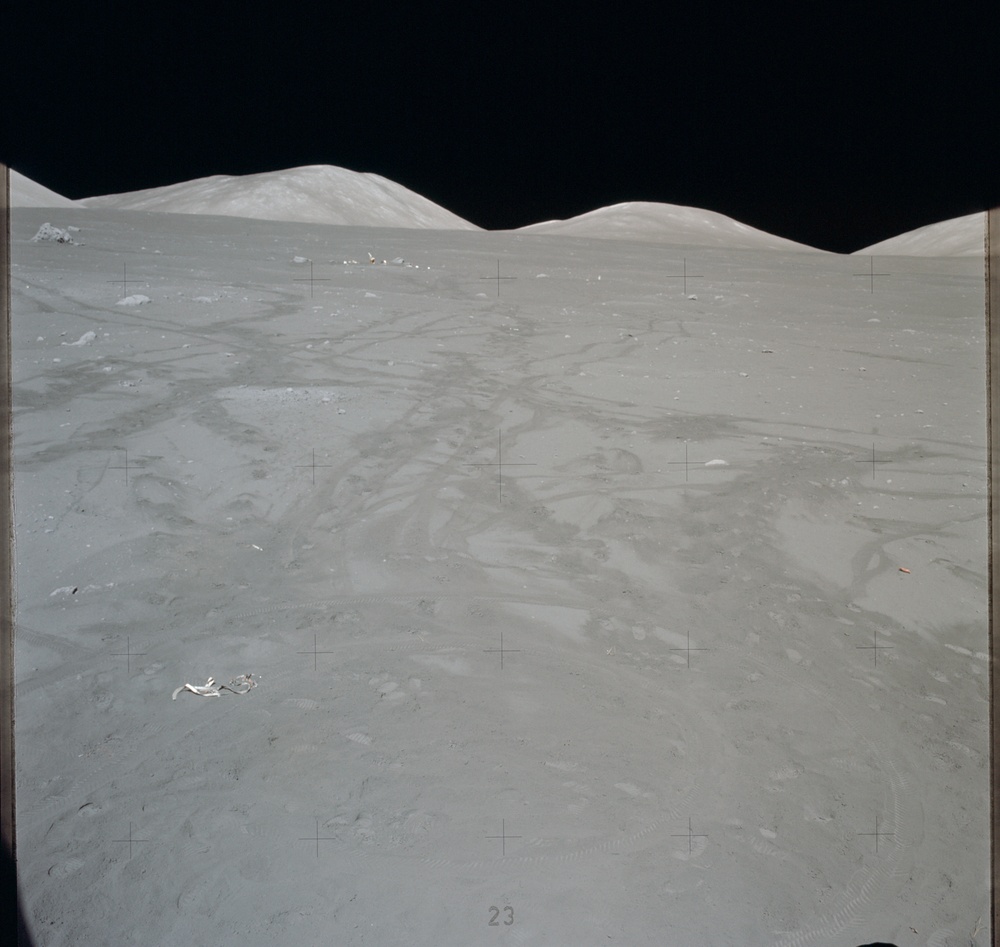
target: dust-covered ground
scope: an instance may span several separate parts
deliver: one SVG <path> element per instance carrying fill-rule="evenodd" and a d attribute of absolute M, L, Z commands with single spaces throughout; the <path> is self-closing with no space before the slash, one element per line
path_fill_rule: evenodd
<path fill-rule="evenodd" d="M 552 236 L 358 229 L 115 211 L 15 210 L 13 260 L 16 485 L 18 842 L 25 901 L 39 945 L 218 944 L 845 945 L 875 939 L 936 947 L 989 943 L 984 342 L 981 259 L 874 259 L 831 255 L 656 246 Z M 257 687 L 207 698 L 176 688 L 251 674 Z M 30 241 L 44 221 L 71 230 L 75 245 Z"/>

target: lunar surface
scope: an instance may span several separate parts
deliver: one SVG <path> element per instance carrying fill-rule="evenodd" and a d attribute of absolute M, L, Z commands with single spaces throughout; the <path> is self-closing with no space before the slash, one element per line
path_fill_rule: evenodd
<path fill-rule="evenodd" d="M 932 947 L 989 943 L 985 354 L 981 256 L 856 257 L 713 240 L 679 242 L 542 233 L 370 228 L 73 206 L 15 209 L 12 250 L 16 488 L 18 841 L 22 892 L 37 944 L 286 944 L 763 945 L 831 947 L 877 940 Z M 228 684 L 247 674 L 257 685 L 204 696 L 182 685 Z M 32 240 L 46 222 L 69 238 Z"/>

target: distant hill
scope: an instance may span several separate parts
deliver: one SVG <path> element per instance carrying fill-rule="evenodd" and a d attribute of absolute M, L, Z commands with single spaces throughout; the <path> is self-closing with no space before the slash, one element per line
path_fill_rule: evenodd
<path fill-rule="evenodd" d="M 75 206 L 75 202 L 33 181 L 12 168 L 10 174 L 11 196 L 11 207 L 68 207 Z"/>
<path fill-rule="evenodd" d="M 327 165 L 313 165 L 279 171 L 237 176 L 219 175 L 171 185 L 121 194 L 85 198 L 77 203 L 85 207 L 228 216 L 272 220 L 354 226 L 443 230 L 480 230 L 476 226 L 403 186 L 376 174 L 362 173 Z"/>
<path fill-rule="evenodd" d="M 855 252 L 859 255 L 886 255 L 932 257 L 957 256 L 983 256 L 984 250 L 985 213 L 978 212 L 969 215 L 928 225 L 877 243 Z"/>
<path fill-rule="evenodd" d="M 515 232 L 526 233 L 628 240 L 646 243 L 685 244 L 738 249 L 771 249 L 795 252 L 821 252 L 814 248 L 764 232 L 712 211 L 669 204 L 648 202 L 627 202 L 606 207 L 566 220 L 549 221 L 520 228 Z"/>

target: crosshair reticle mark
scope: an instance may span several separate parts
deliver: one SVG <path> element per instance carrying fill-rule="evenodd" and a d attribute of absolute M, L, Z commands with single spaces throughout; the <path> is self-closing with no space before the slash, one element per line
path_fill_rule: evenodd
<path fill-rule="evenodd" d="M 856 646 L 856 649 L 863 650 L 873 650 L 874 666 L 877 667 L 877 658 L 879 650 L 886 650 L 891 649 L 895 646 L 878 645 L 877 640 L 877 636 L 878 628 L 874 629 L 873 645 L 869 646 Z"/>
<path fill-rule="evenodd" d="M 871 464 L 872 468 L 872 479 L 875 480 L 875 472 L 876 464 L 884 464 L 892 462 L 887 459 L 876 459 L 875 443 L 873 441 L 872 448 L 871 458 L 864 460 L 856 460 L 855 463 L 860 463 Z"/>
<path fill-rule="evenodd" d="M 329 464 L 317 464 L 315 460 L 315 449 L 312 449 L 311 458 L 311 463 L 306 465 L 294 465 L 296 469 L 311 469 L 312 473 L 312 482 L 315 486 L 315 470 L 318 468 L 330 468 L 333 466 Z"/>
<path fill-rule="evenodd" d="M 875 819 L 875 828 L 873 832 L 864 832 L 856 833 L 860 836 L 870 836 L 875 838 L 875 851 L 878 853 L 879 842 L 880 838 L 894 837 L 894 833 L 888 833 L 879 829 L 879 820 L 876 812 Z"/>
<path fill-rule="evenodd" d="M 680 651 L 686 653 L 686 659 L 687 667 L 690 668 L 690 653 L 693 651 L 707 651 L 707 648 L 692 648 L 690 645 L 690 630 L 687 630 L 686 636 L 687 640 L 687 646 L 683 648 L 671 648 L 670 651 Z"/>
<path fill-rule="evenodd" d="M 316 827 L 314 836 L 310 837 L 299 838 L 298 841 L 306 841 L 315 842 L 317 860 L 319 856 L 319 841 L 337 841 L 336 837 L 321 837 L 318 833 L 318 818 L 315 819 Z"/>
<path fill-rule="evenodd" d="M 313 274 L 313 262 L 309 261 L 310 277 L 306 278 L 297 278 L 292 280 L 295 282 L 308 282 L 310 285 L 310 298 L 314 298 L 314 282 L 329 281 L 329 278 L 316 278 Z"/>
<path fill-rule="evenodd" d="M 484 653 L 500 653 L 500 668 L 503 669 L 504 665 L 504 655 L 507 654 L 520 652 L 523 649 L 505 649 L 503 642 L 503 632 L 500 633 L 500 649 L 483 649 Z"/>
<path fill-rule="evenodd" d="M 312 655 L 314 659 L 314 670 L 318 670 L 317 663 L 317 658 L 318 654 L 331 654 L 335 652 L 331 651 L 322 651 L 318 650 L 317 635 L 314 633 L 314 648 L 310 651 L 301 651 L 296 653 L 306 655 Z"/>
<path fill-rule="evenodd" d="M 515 835 L 507 835 L 505 829 L 505 820 L 502 818 L 502 830 L 500 836 L 486 836 L 485 839 L 490 840 L 501 840 L 502 844 L 502 856 L 505 856 L 505 845 L 507 839 L 519 839 L 523 836 Z"/>
<path fill-rule="evenodd" d="M 145 652 L 131 652 L 130 647 L 130 636 L 126 636 L 127 644 L 126 652 L 110 652 L 111 656 L 126 656 L 127 660 L 127 673 L 131 673 L 130 661 L 132 656 L 142 656 L 148 654 Z"/>
<path fill-rule="evenodd" d="M 685 481 L 687 482 L 689 478 L 689 467 L 693 464 L 707 467 L 710 462 L 704 461 L 690 461 L 689 457 L 688 442 L 685 441 L 685 461 L 667 461 L 666 465 L 673 465 L 684 466 L 685 470 Z M 718 464 L 713 466 L 720 468 L 728 467 L 729 465 Z"/>
<path fill-rule="evenodd" d="M 124 465 L 113 465 L 108 467 L 109 470 L 124 470 L 125 474 L 125 482 L 128 486 L 129 474 L 130 469 L 142 469 L 142 465 L 130 464 L 127 449 L 123 449 L 124 457 Z"/>
<path fill-rule="evenodd" d="M 683 837 L 688 839 L 689 845 L 689 854 L 693 853 L 693 838 L 697 837 L 706 838 L 710 837 L 706 834 L 700 833 L 693 833 L 691 819 L 689 816 L 688 823 L 688 831 L 685 833 L 672 833 L 672 837 Z"/>
<path fill-rule="evenodd" d="M 863 276 L 868 276 L 870 281 L 870 293 L 874 294 L 874 279 L 877 277 L 887 277 L 891 275 L 887 273 L 876 273 L 874 270 L 873 259 L 870 255 L 869 259 L 870 263 L 869 272 L 865 273 L 856 273 L 852 275 L 856 277 Z"/>
<path fill-rule="evenodd" d="M 127 280 L 127 264 L 123 264 L 123 278 L 120 280 L 108 280 L 107 282 L 114 284 L 119 284 L 123 286 L 122 295 L 123 299 L 127 297 L 127 286 L 130 282 L 134 284 L 144 284 L 146 281 L 138 280 Z"/>
<path fill-rule="evenodd" d="M 118 843 L 128 843 L 129 847 L 129 857 L 131 860 L 132 854 L 132 848 L 133 844 L 141 843 L 150 841 L 149 839 L 137 838 L 133 837 L 133 824 L 130 820 L 129 825 L 129 829 L 128 838 L 124 839 L 114 839 L 111 841 Z"/>
<path fill-rule="evenodd" d="M 535 466 L 538 464 L 532 463 L 510 463 L 502 461 L 502 431 L 498 429 L 498 441 L 497 458 L 496 462 L 470 463 L 463 464 L 463 466 L 482 467 L 496 467 L 498 476 L 498 491 L 499 501 L 502 502 L 502 473 L 504 467 L 525 466 Z"/>
<path fill-rule="evenodd" d="M 702 274 L 690 274 L 687 272 L 686 259 L 685 257 L 682 262 L 682 274 L 680 274 L 683 281 L 682 285 L 683 287 L 682 291 L 685 296 L 687 295 L 687 279 L 693 279 L 704 278 Z M 677 278 L 677 274 L 664 274 L 667 279 Z"/>
<path fill-rule="evenodd" d="M 480 280 L 495 280 L 497 283 L 497 296 L 500 297 L 500 284 L 502 280 L 507 281 L 512 281 L 518 279 L 515 277 L 500 276 L 500 262 L 498 258 L 497 263 L 497 272 L 496 276 L 480 277 Z"/>

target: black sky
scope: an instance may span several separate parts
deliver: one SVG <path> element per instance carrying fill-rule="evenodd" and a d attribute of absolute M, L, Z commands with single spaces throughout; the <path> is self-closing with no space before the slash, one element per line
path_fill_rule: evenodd
<path fill-rule="evenodd" d="M 226 6 L 223 11 L 180 4 L 64 4 L 33 0 L 4 15 L 7 44 L 15 47 L 2 72 L 9 84 L 0 131 L 0 160 L 70 198 L 121 192 L 215 174 L 242 174 L 319 163 L 384 174 L 486 229 L 517 227 L 632 199 L 706 207 L 776 234 L 830 250 L 849 251 L 930 222 L 969 213 L 1000 202 L 996 152 L 997 14 L 972 14 L 953 4 L 840 3 L 632 5 L 603 3 L 595 14 L 573 7 L 466 4 L 451 12 L 445 6 L 356 4 Z"/>

